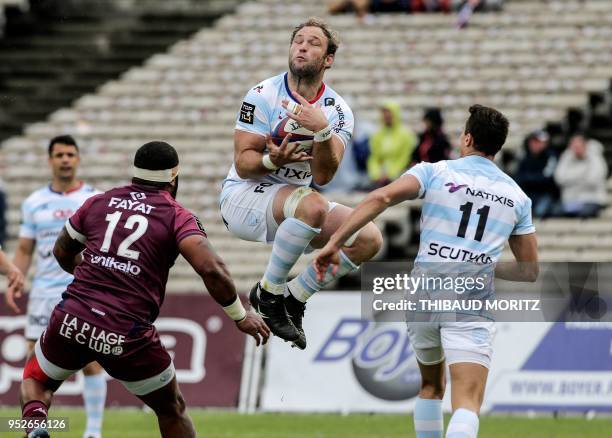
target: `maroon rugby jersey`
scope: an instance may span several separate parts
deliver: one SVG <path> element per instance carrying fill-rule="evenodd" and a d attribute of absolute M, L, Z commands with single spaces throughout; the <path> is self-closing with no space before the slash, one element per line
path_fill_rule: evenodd
<path fill-rule="evenodd" d="M 178 245 L 181 240 L 190 235 L 206 235 L 197 217 L 178 203 L 167 191 L 144 185 L 133 184 L 113 189 L 88 199 L 69 220 L 68 228 L 73 228 L 80 240 L 86 239 L 82 263 L 74 270 L 74 279 L 67 289 L 64 305 L 69 308 L 71 299 L 78 301 L 99 317 L 106 317 L 111 320 L 133 320 L 149 324 L 157 318 L 164 296 L 169 270 L 179 254 Z"/>

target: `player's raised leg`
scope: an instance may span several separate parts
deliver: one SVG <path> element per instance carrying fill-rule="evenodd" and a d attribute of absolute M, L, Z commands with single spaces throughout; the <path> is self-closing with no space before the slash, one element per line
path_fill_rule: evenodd
<path fill-rule="evenodd" d="M 449 423 L 446 436 L 448 438 L 474 438 L 478 437 L 479 421 L 478 417 L 483 399 L 488 373 L 488 368 L 480 364 L 464 362 L 466 363 L 454 363 L 449 366 L 452 384 L 451 398 L 452 404 L 453 414 Z"/>
<path fill-rule="evenodd" d="M 311 265 L 288 285 L 292 295 L 300 301 L 305 302 L 316 292 L 332 281 L 337 279 L 358 268 L 359 265 L 375 256 L 382 246 L 382 236 L 379 230 L 373 223 L 369 223 L 349 239 L 340 251 L 341 263 L 334 274 L 330 268 L 323 281 L 318 281 L 315 269 Z M 352 209 L 342 205 L 335 205 L 328 215 L 321 232 L 311 243 L 312 248 L 321 248 L 326 244 L 330 237 L 350 214 Z"/>
<path fill-rule="evenodd" d="M 315 293 L 333 281 L 358 268 L 361 263 L 369 260 L 377 254 L 383 244 L 381 232 L 374 224 L 370 222 L 349 239 L 339 252 L 340 264 L 335 272 L 330 268 L 322 281 L 318 280 L 316 271 L 312 263 L 297 277 L 287 284 L 289 295 L 284 302 L 292 322 L 298 329 L 302 330 L 302 318 L 304 313 L 306 301 Z M 335 204 L 332 209 L 327 215 L 320 234 L 314 238 L 310 244 L 314 248 L 320 248 L 324 246 L 332 235 L 350 215 L 352 209 L 343 205 Z M 303 346 L 297 345 L 305 349 L 305 338 Z"/>
<path fill-rule="evenodd" d="M 195 429 L 191 420 L 186 412 L 186 405 L 179 388 L 175 376 L 171 381 L 166 385 L 148 394 L 137 396 L 156 413 L 162 438 L 176 438 L 174 437 L 189 438 L 196 437 Z"/>
<path fill-rule="evenodd" d="M 102 434 L 101 432 L 107 389 L 107 385 L 103 368 L 96 362 L 92 362 L 83 369 L 84 379 L 84 384 L 83 397 L 87 420 L 84 434 L 84 438 L 101 438 Z"/>
<path fill-rule="evenodd" d="M 251 294 L 251 302 L 262 315 L 273 333 L 286 340 L 295 341 L 301 334 L 290 321 L 285 308 L 284 299 L 285 285 L 290 271 L 315 236 L 319 234 L 324 223 L 328 209 L 328 201 L 321 195 L 309 187 L 299 187 L 287 185 L 281 188 L 276 195 L 272 205 L 274 220 L 280 224 L 275 235 L 272 252 L 268 264 L 261 280 L 259 290 L 255 287 Z"/>

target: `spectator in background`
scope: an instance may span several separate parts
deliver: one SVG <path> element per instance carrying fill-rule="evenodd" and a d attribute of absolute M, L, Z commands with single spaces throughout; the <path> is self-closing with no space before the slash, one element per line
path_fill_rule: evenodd
<path fill-rule="evenodd" d="M 568 147 L 561 156 L 554 177 L 561 190 L 561 212 L 564 216 L 586 218 L 597 216 L 606 203 L 606 180 L 608 172 L 607 164 L 603 155 L 603 147 L 601 143 L 588 137 L 582 133 L 578 133 L 571 138 Z"/>
<path fill-rule="evenodd" d="M 470 19 L 472 15 L 478 7 L 483 6 L 483 0 L 467 0 L 463 5 L 459 11 L 457 22 L 457 28 L 463 28 L 467 26 Z"/>
<path fill-rule="evenodd" d="M 370 138 L 370 154 L 367 164 L 368 174 L 372 183 L 376 187 L 382 187 L 398 177 L 408 167 L 416 142 L 416 137 L 414 133 L 403 125 L 401 119 L 401 112 L 399 103 L 388 101 L 381 106 L 382 127 Z"/>
<path fill-rule="evenodd" d="M 412 156 L 412 160 L 413 164 L 417 164 L 421 162 L 427 162 L 434 163 L 442 160 L 446 160 L 450 158 L 451 146 L 447 136 L 443 130 L 444 121 L 441 113 L 438 108 L 430 108 L 425 110 L 423 118 L 424 130 L 419 136 L 419 142 Z"/>
<path fill-rule="evenodd" d="M 358 189 L 367 189 L 369 185 L 364 183 L 364 180 L 367 180 L 367 164 L 370 154 L 370 139 L 377 129 L 376 125 L 368 120 L 356 119 L 356 121 L 353 133 L 352 144 L 353 155 L 355 160 L 357 171 L 361 179 Z M 355 110 L 353 110 L 353 114 L 355 114 Z"/>
<path fill-rule="evenodd" d="M 410 11 L 410 4 L 411 0 L 372 0 L 370 10 L 373 13 L 391 13 L 402 12 L 406 13 Z"/>
<path fill-rule="evenodd" d="M 328 0 L 328 10 L 330 14 L 346 13 L 353 12 L 356 14 L 359 19 L 363 21 L 369 13 L 371 0 Z"/>
<path fill-rule="evenodd" d="M 450 12 L 454 0 L 410 0 L 410 8 L 412 12 Z"/>
<path fill-rule="evenodd" d="M 369 13 L 405 13 L 410 12 L 410 4 L 412 0 L 328 0 L 328 11 L 332 14 L 354 12 L 362 22 L 369 22 L 372 17 Z"/>
<path fill-rule="evenodd" d="M 367 190 L 370 186 L 367 171 L 367 161 L 370 153 L 369 144 L 369 139 L 376 130 L 376 126 L 371 122 L 361 118 L 359 113 L 355 108 L 354 102 L 348 96 L 344 99 L 350 107 L 353 108 L 353 115 L 355 120 L 355 124 L 350 146 L 346 147 L 344 154 L 334 177 L 330 183 L 324 186 L 317 187 L 320 191 L 339 192 L 348 192 L 356 190 Z"/>
<path fill-rule="evenodd" d="M 549 216 L 552 212 L 553 208 L 558 197 L 558 188 L 554 179 L 554 173 L 558 162 L 558 158 L 554 152 L 549 146 L 549 136 L 547 132 L 543 130 L 539 130 L 533 132 L 526 137 L 524 144 L 524 155 L 520 161 L 514 179 L 532 201 L 533 216 L 541 218 Z"/>

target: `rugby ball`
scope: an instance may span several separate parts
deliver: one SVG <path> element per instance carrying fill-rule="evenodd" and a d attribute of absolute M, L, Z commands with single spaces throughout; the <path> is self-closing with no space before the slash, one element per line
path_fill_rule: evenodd
<path fill-rule="evenodd" d="M 300 147 L 297 149 L 309 151 L 312 147 L 314 133 L 311 131 L 303 127 L 296 121 L 288 117 L 286 117 L 279 121 L 275 127 L 271 135 L 271 138 L 274 144 L 280 145 L 288 133 L 293 133 L 289 143 L 299 143 Z"/>

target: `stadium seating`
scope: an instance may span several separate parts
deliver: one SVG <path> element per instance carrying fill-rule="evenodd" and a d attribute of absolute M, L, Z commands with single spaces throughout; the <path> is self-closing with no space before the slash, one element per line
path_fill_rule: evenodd
<path fill-rule="evenodd" d="M 156 0 L 141 0 L 137 5 L 127 0 L 80 0 L 76 1 L 50 0 L 29 2 L 25 0 L 9 0 L 13 4 L 0 40 L 0 58 L 4 61 L 0 67 L 0 140 L 19 133 L 24 124 L 39 121 L 56 109 L 66 106 L 85 93 L 90 93 L 103 83 L 116 78 L 130 67 L 140 64 L 151 55 L 167 49 L 171 44 L 214 22 L 219 16 L 233 10 L 238 0 L 212 0 L 204 2 L 189 0 L 174 2 L 170 11 L 166 3 Z M 20 3 L 20 8 L 15 7 L 15 3 Z"/>
<path fill-rule="evenodd" d="M 44 164 L 47 139 L 60 133 L 73 133 L 81 142 L 83 153 L 82 177 L 103 190 L 129 181 L 132 154 L 139 145 L 153 139 L 164 139 L 177 147 L 182 158 L 180 200 L 200 216 L 215 247 L 226 260 L 240 290 L 245 291 L 260 277 L 270 251 L 267 246 L 237 240 L 226 231 L 219 216 L 217 202 L 220 184 L 232 161 L 234 120 L 241 101 L 249 86 L 286 69 L 290 29 L 305 17 L 325 15 L 323 0 L 297 4 L 268 0 L 242 4 L 235 13 L 224 16 L 216 25 L 174 45 L 168 52 L 154 55 L 143 65 L 100 87 L 97 93 L 81 97 L 70 107 L 55 111 L 48 120 L 28 126 L 24 135 L 4 141 L 4 178 L 9 195 L 9 235 L 13 240 L 17 235 L 20 203 L 27 194 L 48 180 Z M 612 3 L 607 0 L 528 1 L 508 0 L 502 13 L 475 15 L 468 29 L 456 31 L 452 15 L 381 15 L 371 25 L 359 24 L 353 15 L 328 17 L 331 24 L 339 30 L 343 43 L 326 81 L 342 94 L 350 96 L 361 119 L 376 120 L 379 101 L 390 97 L 402 103 L 405 122 L 416 128 L 425 106 L 439 106 L 444 110 L 449 136 L 458 137 L 470 103 L 492 104 L 511 118 L 510 148 L 518 148 L 527 132 L 563 117 L 569 107 L 586 107 L 590 92 L 606 90 L 612 75 Z M 600 219 L 590 221 L 550 220 L 538 224 L 542 259 L 550 261 L 583 259 L 612 260 L 612 210 L 606 210 Z M 182 259 L 177 265 L 167 288 L 171 291 L 194 291 L 203 288 Z M 409 204 L 393 208 L 381 221 L 405 222 Z M 362 194 L 334 198 L 353 206 Z M 304 256 L 294 271 L 303 268 L 309 259 Z"/>

